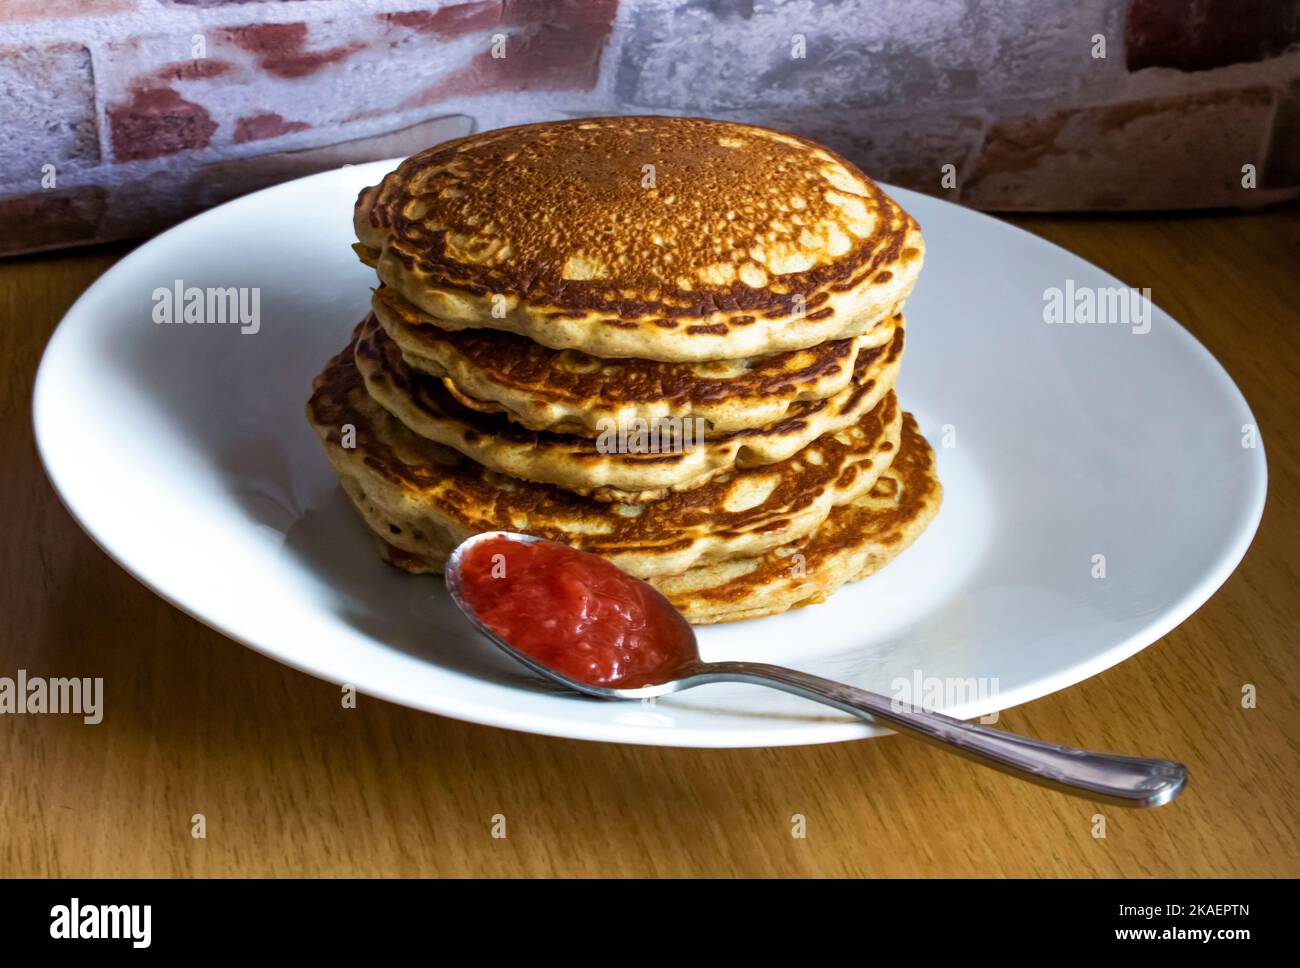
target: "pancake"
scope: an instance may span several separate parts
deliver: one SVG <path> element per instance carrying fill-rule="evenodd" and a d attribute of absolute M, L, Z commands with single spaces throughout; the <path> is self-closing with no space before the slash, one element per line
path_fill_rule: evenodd
<path fill-rule="evenodd" d="M 824 399 L 843 390 L 851 380 L 859 353 L 889 341 L 902 317 L 881 321 L 867 335 L 826 342 L 812 348 L 735 360 L 671 363 L 634 359 L 604 359 L 572 350 L 552 350 L 524 337 L 502 331 L 469 329 L 454 332 L 423 324 L 421 315 L 385 286 L 374 293 L 374 314 L 412 368 L 442 379 L 446 388 L 466 406 L 486 412 L 502 413 L 525 428 L 596 437 L 608 423 L 622 420 L 703 419 L 709 432 L 723 433 L 766 426 L 784 418 L 795 403 Z"/>
<path fill-rule="evenodd" d="M 808 538 L 781 546 L 755 558 L 741 558 L 694 567 L 681 575 L 649 579 L 692 624 L 710 624 L 762 617 L 824 601 L 844 584 L 873 575 L 905 550 L 925 530 L 940 508 L 943 491 L 935 472 L 934 453 L 918 429 L 912 414 L 904 414 L 898 455 L 866 494 L 831 511 L 824 523 Z M 440 572 L 445 553 L 436 559 L 406 552 L 383 542 L 381 554 L 392 564 L 411 573 Z"/>
<path fill-rule="evenodd" d="M 813 533 L 835 506 L 851 502 L 866 493 L 886 469 L 897 448 L 902 419 L 892 392 L 852 427 L 816 441 L 795 456 L 777 464 L 723 474 L 702 486 L 649 504 L 598 504 L 559 488 L 521 481 L 490 471 L 455 451 L 415 435 L 371 398 L 355 365 L 355 340 L 318 375 L 307 412 L 348 495 L 373 531 L 400 551 L 438 567 L 452 548 L 471 534 L 500 529 L 526 532 L 601 554 L 632 575 L 645 577 L 679 574 L 698 564 L 760 554 Z"/>
<path fill-rule="evenodd" d="M 648 425 L 612 423 L 607 434 L 594 438 L 527 430 L 499 415 L 486 414 L 466 406 L 440 382 L 407 366 L 398 347 L 372 317 L 363 322 L 354 355 L 369 395 L 411 431 L 434 442 L 453 448 L 489 470 L 534 482 L 551 484 L 597 500 L 634 504 L 662 499 L 671 492 L 693 489 L 728 471 L 777 463 L 787 459 L 817 438 L 851 427 L 876 407 L 893 385 L 902 357 L 904 330 L 899 324 L 889 345 L 859 353 L 850 384 L 833 397 L 794 405 L 784 418 L 768 427 L 711 435 L 701 424 L 668 421 L 656 426 L 652 437 Z"/>
<path fill-rule="evenodd" d="M 670 362 L 732 359 L 800 349 L 860 335 L 899 311 L 922 267 L 924 244 L 916 222 L 850 162 L 828 149 L 790 134 L 722 121 L 654 116 L 573 119 L 494 130 L 447 142 L 413 156 L 358 198 L 354 215 L 359 254 L 395 292 L 443 329 L 485 328 L 517 333 L 554 350 L 572 349 L 605 358 L 631 357 Z"/>
<path fill-rule="evenodd" d="M 846 583 L 873 575 L 911 545 L 938 513 L 944 491 L 936 475 L 934 453 L 910 414 L 904 414 L 901 441 L 897 456 L 868 493 L 849 504 L 836 508 L 811 537 L 773 550 L 757 558 L 726 561 L 692 569 L 681 575 L 651 581 L 692 624 L 710 624 L 762 617 L 822 602 Z"/>

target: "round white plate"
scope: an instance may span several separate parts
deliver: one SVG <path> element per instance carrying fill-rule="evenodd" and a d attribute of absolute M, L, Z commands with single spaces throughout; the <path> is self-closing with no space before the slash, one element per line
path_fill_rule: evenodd
<path fill-rule="evenodd" d="M 35 429 L 46 470 L 72 514 L 107 554 L 169 601 L 223 633 L 288 665 L 394 702 L 473 722 L 576 738 L 678 746 L 741 747 L 841 741 L 879 732 L 832 710 L 761 687 L 717 684 L 648 704 L 599 702 L 555 691 L 478 640 L 460 619 L 435 577 L 408 577 L 383 564 L 339 488 L 303 415 L 311 379 L 366 311 L 374 276 L 350 251 L 352 200 L 395 163 L 348 167 L 278 186 L 206 212 L 138 248 L 97 281 L 72 308 L 49 342 L 34 391 Z M 1212 356 L 1170 317 L 1152 306 L 1150 324 L 1047 324 L 1044 292 L 1119 287 L 1119 281 L 1060 248 L 986 216 L 912 192 L 893 190 L 926 231 L 928 260 L 908 308 L 908 345 L 898 394 L 937 449 L 947 499 L 936 521 L 914 546 L 877 576 L 839 591 L 828 603 L 771 618 L 700 630 L 703 655 L 783 663 L 971 718 L 1040 697 L 1102 671 L 1164 636 L 1206 600 L 1240 562 L 1260 519 L 1267 484 L 1263 447 L 1248 447 L 1254 420 L 1240 392 Z M 260 289 L 260 327 L 155 323 L 155 291 L 179 285 Z"/>

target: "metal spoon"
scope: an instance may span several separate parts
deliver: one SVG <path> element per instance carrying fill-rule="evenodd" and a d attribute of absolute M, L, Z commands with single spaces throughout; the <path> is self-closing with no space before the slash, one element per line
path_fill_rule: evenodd
<path fill-rule="evenodd" d="M 484 636 L 529 668 L 578 692 L 604 699 L 646 699 L 716 682 L 742 682 L 767 686 L 791 693 L 891 727 L 996 769 L 1072 795 L 1128 807 L 1151 807 L 1168 803 L 1182 791 L 1187 781 L 1187 767 L 1175 761 L 1090 752 L 1036 740 L 956 719 L 844 684 L 781 666 L 740 661 L 703 662 L 696 653 L 662 682 L 630 689 L 595 686 L 573 680 L 516 649 L 486 626 L 463 598 L 459 571 L 466 551 L 479 541 L 498 537 L 530 543 L 544 539 L 512 532 L 488 532 L 468 538 L 452 552 L 445 568 L 445 581 L 452 599 Z"/>

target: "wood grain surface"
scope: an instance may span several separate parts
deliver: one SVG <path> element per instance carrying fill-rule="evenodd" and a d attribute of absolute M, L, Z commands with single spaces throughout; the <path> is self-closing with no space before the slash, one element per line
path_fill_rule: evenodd
<path fill-rule="evenodd" d="M 0 674 L 104 676 L 106 716 L 98 727 L 67 716 L 0 716 L 0 875 L 1002 875 L 1007 876 L 1300 875 L 1300 697 L 1296 693 L 1300 657 L 1300 309 L 1300 213 L 1293 209 L 1260 213 L 1137 218 L 1022 218 L 1015 221 L 1141 287 L 1200 338 L 1237 380 L 1260 422 L 1272 479 L 1263 524 L 1243 564 L 1206 606 L 1161 642 L 1121 665 L 1068 690 L 1002 714 L 1001 726 L 1081 747 L 1180 757 L 1191 769 L 1190 789 L 1172 806 L 1136 813 L 1060 796 L 898 737 L 811 748 L 718 751 L 656 749 L 551 739 L 464 724 L 361 697 L 355 711 L 341 708 L 338 689 L 240 647 L 169 606 L 109 561 L 66 514 L 40 468 L 29 425 L 33 375 L 50 332 L 79 293 L 127 250 L 121 247 L 0 261 L 0 454 Z M 1246 682 L 1257 686 L 1258 708 L 1241 707 Z M 191 837 L 191 817 L 206 816 L 207 839 Z M 793 814 L 806 816 L 807 838 L 791 837 Z M 507 837 L 492 837 L 492 816 L 505 815 Z M 1098 812 L 1106 817 L 1106 837 L 1093 837 Z"/>

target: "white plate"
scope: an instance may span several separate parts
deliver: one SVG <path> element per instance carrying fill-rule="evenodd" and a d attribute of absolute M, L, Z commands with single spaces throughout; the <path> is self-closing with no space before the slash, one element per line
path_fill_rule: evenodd
<path fill-rule="evenodd" d="M 816 743 L 874 736 L 873 728 L 820 706 L 759 687 L 717 685 L 644 705 L 599 702 L 556 692 L 478 641 L 454 613 L 437 578 L 409 578 L 379 563 L 367 534 L 344 498 L 302 413 L 311 379 L 365 312 L 373 275 L 350 251 L 353 197 L 394 164 L 376 162 L 301 179 L 223 205 L 170 230 L 124 258 L 75 303 L 48 345 L 38 376 L 33 411 L 39 448 L 50 477 L 79 524 L 121 565 L 172 603 L 225 634 L 298 669 L 401 704 L 461 719 L 546 734 L 645 744 L 729 747 Z M 928 261 L 908 308 L 908 347 L 898 393 L 937 448 L 946 501 L 936 521 L 912 548 L 876 577 L 842 590 L 826 604 L 771 618 L 700 630 L 704 657 L 775 661 L 898 696 L 904 680 L 964 719 L 1044 696 L 1111 667 L 1166 634 L 1205 601 L 1239 563 L 1260 520 L 1267 482 L 1263 450 L 1241 445 L 1252 412 L 1227 374 L 1195 339 L 1157 308 L 1145 336 L 1124 325 L 1046 325 L 1043 316 L 1046 289 L 1119 286 L 1113 278 L 1058 247 L 988 217 L 910 191 L 893 190 L 927 233 Z M 153 292 L 180 279 L 189 287 L 260 287 L 261 330 L 247 335 L 234 326 L 155 324 Z M 1094 577 L 1096 555 L 1104 555 L 1106 578 Z"/>

